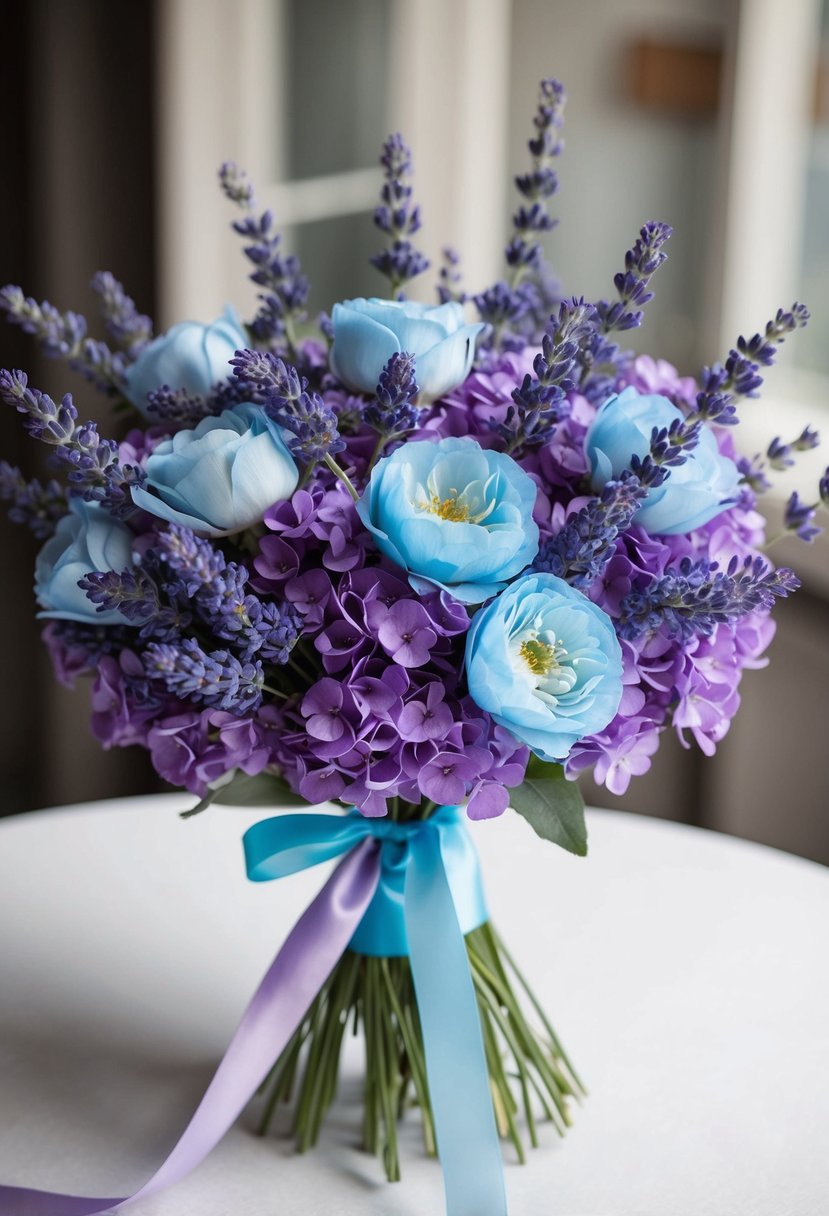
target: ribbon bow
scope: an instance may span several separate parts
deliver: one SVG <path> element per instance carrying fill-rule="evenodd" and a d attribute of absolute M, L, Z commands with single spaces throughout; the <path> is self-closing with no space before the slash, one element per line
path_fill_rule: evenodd
<path fill-rule="evenodd" d="M 0 1209 L 4 1216 L 103 1216 L 172 1185 L 196 1167 L 227 1132 L 270 1071 L 328 975 L 347 947 L 374 955 L 409 955 L 420 1016 L 437 1143 L 444 1173 L 447 1216 L 507 1216 L 504 1180 L 478 1012 L 463 935 L 487 919 L 476 856 L 458 807 L 440 807 L 429 819 L 404 822 L 365 818 L 355 811 L 346 816 L 303 814 L 279 816 L 255 824 L 243 837 L 248 875 L 253 881 L 268 881 L 346 854 L 313 902 L 298 920 L 254 995 L 201 1102 L 177 1144 L 150 1180 L 132 1196 L 94 1199 L 0 1185 Z"/>

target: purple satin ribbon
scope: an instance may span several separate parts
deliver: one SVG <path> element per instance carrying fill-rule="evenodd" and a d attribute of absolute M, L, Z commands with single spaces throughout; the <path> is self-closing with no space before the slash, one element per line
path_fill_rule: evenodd
<path fill-rule="evenodd" d="M 166 1160 L 145 1185 L 129 1197 L 91 1198 L 0 1185 L 0 1213 L 4 1216 L 102 1216 L 170 1186 L 191 1172 L 212 1150 L 237 1119 L 289 1041 L 316 994 L 347 947 L 374 894 L 380 872 L 379 849 L 376 840 L 365 840 L 346 856 L 292 930 L 251 1001 L 221 1063 L 188 1126 Z"/>

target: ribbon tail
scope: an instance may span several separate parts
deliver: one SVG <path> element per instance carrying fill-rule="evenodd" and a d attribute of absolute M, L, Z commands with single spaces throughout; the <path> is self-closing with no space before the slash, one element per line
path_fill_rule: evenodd
<path fill-rule="evenodd" d="M 496 1128 L 480 1020 L 466 949 L 446 874 L 438 831 L 434 829 L 421 832 L 411 840 L 412 859 L 406 881 L 405 906 L 411 965 L 423 1034 L 428 1080 L 438 1148 L 444 1176 L 447 1216 L 507 1216 L 501 1149 Z"/>
<path fill-rule="evenodd" d="M 299 1024 L 305 1012 L 347 946 L 373 896 L 379 876 L 379 858 L 375 842 L 366 840 L 345 857 L 290 933 L 247 1008 L 228 1049 L 188 1126 L 165 1161 L 145 1185 L 132 1195 L 118 1198 L 90 1198 L 0 1185 L 0 1212 L 5 1216 L 102 1216 L 174 1184 L 194 1169 L 228 1131 L 266 1076 Z"/>

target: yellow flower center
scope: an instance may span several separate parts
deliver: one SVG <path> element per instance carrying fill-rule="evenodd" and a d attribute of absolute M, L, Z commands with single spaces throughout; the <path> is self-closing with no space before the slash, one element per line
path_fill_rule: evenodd
<path fill-rule="evenodd" d="M 559 656 L 557 649 L 543 642 L 536 640 L 526 640 L 521 643 L 520 650 L 521 657 L 525 662 L 532 673 L 538 676 L 546 676 L 555 668 L 559 666 L 558 660 Z"/>
<path fill-rule="evenodd" d="M 428 511 L 442 519 L 453 522 L 468 522 L 470 518 L 470 509 L 466 502 L 461 501 L 457 491 L 453 490 L 448 498 L 441 498 L 436 494 L 432 495 L 429 502 Z"/>

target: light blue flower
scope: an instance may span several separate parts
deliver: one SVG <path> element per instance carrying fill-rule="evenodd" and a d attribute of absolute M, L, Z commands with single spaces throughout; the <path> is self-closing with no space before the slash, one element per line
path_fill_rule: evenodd
<path fill-rule="evenodd" d="M 54 534 L 40 550 L 35 563 L 35 589 L 37 600 L 43 610 L 37 614 L 39 618 L 51 618 L 106 625 L 127 623 L 126 618 L 117 610 L 97 611 L 95 605 L 78 585 L 79 580 L 95 571 L 122 571 L 133 566 L 132 547 L 134 537 L 132 531 L 97 503 L 89 503 L 77 497 L 69 500 L 69 513 L 60 520 Z"/>
<path fill-rule="evenodd" d="M 125 372 L 127 398 L 140 409 L 145 410 L 147 394 L 165 385 L 174 390 L 183 389 L 192 394 L 206 396 L 216 383 L 229 378 L 232 372 L 229 362 L 235 352 L 248 346 L 248 339 L 235 311 L 228 306 L 223 315 L 212 323 L 181 322 L 149 343 Z"/>
<path fill-rule="evenodd" d="M 374 394 L 383 368 L 393 354 L 404 351 L 416 357 L 415 376 L 420 389 L 418 402 L 428 403 L 442 396 L 467 378 L 474 358 L 476 336 L 485 326 L 481 323 L 466 325 L 462 305 L 452 302 L 434 307 L 415 302 L 357 298 L 333 305 L 334 340 L 330 357 L 331 370 L 348 388 L 361 393 Z"/>
<path fill-rule="evenodd" d="M 409 441 L 376 465 L 356 510 L 382 552 L 409 572 L 409 581 L 417 591 L 428 592 L 440 586 L 465 603 L 480 603 L 494 595 L 533 560 L 538 550 L 539 531 L 532 518 L 537 491 L 535 483 L 510 456 L 484 449 L 472 438 L 447 438 L 437 442 Z"/>
<path fill-rule="evenodd" d="M 713 432 L 703 424 L 698 446 L 690 451 L 685 463 L 671 468 L 669 477 L 661 486 L 651 489 L 633 520 L 654 535 L 685 534 L 709 521 L 728 507 L 739 493 L 740 473 L 733 461 L 720 453 Z M 685 416 L 665 397 L 655 394 L 641 395 L 631 386 L 603 404 L 587 432 L 585 450 L 591 467 L 593 488 L 598 490 L 629 467 L 632 454 L 643 458 L 649 451 L 652 428 L 668 427 Z"/>
<path fill-rule="evenodd" d="M 558 577 L 547 574 L 531 574 L 521 578 L 474 616 L 467 638 L 465 660 L 470 697 L 491 717 L 546 761 L 561 762 L 578 740 L 601 731 L 616 715 L 622 696 L 622 653 L 610 618 L 602 609 Z"/>
<path fill-rule="evenodd" d="M 148 459 L 146 488 L 133 487 L 132 496 L 137 506 L 157 517 L 189 527 L 202 535 L 223 536 L 239 532 L 261 520 L 268 507 L 289 497 L 297 486 L 298 469 L 281 436 L 279 427 L 255 404 L 241 404 L 216 416 L 204 418 L 193 430 L 183 430 L 157 446 Z"/>

